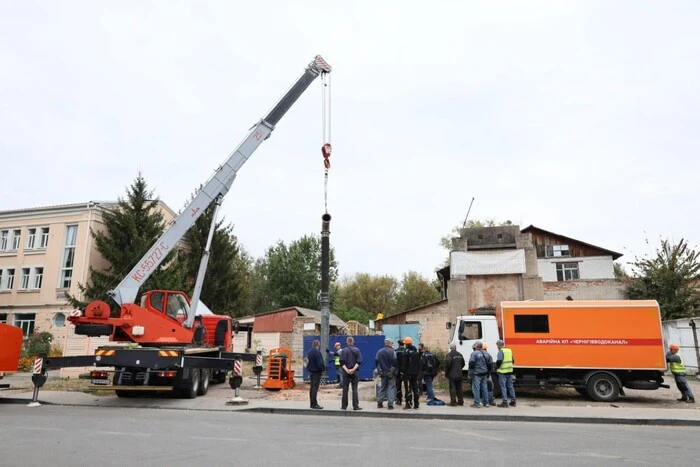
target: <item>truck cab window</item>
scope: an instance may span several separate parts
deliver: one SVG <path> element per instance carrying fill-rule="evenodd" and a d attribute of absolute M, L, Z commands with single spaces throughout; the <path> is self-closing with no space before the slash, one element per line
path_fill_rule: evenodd
<path fill-rule="evenodd" d="M 163 304 L 164 294 L 161 292 L 155 292 L 150 295 L 150 306 L 155 309 L 162 312 L 163 310 Z"/>
<path fill-rule="evenodd" d="M 477 340 L 482 338 L 482 323 L 477 321 L 461 321 L 459 329 L 459 340 Z"/>
<path fill-rule="evenodd" d="M 549 328 L 548 315 L 514 315 L 514 331 L 517 333 L 549 333 Z"/>

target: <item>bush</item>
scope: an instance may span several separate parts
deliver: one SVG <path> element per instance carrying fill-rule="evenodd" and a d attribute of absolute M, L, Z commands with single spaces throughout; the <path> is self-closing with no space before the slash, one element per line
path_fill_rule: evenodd
<path fill-rule="evenodd" d="M 39 332 L 31 335 L 24 341 L 21 352 L 21 358 L 32 358 L 37 356 L 42 353 L 50 354 L 51 348 L 51 343 L 53 340 L 53 335 L 48 332 Z"/>

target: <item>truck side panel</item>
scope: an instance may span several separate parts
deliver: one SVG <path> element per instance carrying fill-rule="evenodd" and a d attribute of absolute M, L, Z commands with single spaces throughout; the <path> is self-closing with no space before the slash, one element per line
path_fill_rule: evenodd
<path fill-rule="evenodd" d="M 23 332 L 21 328 L 4 324 L 0 324 L 0 372 L 17 372 L 19 361 L 23 338 Z"/>
<path fill-rule="evenodd" d="M 624 302 L 592 302 L 503 302 L 503 335 L 507 346 L 513 350 L 517 367 L 574 369 L 578 368 L 593 369 L 619 369 L 632 370 L 641 369 L 664 370 L 666 366 L 659 309 L 654 301 Z"/>

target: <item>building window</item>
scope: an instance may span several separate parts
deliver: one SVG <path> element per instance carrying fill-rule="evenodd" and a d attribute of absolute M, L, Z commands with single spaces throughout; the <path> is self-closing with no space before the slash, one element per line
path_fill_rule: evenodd
<path fill-rule="evenodd" d="M 64 248 L 64 252 L 62 264 L 61 275 L 59 284 L 60 288 L 70 288 L 72 282 L 73 268 L 75 257 L 75 248 L 77 236 L 77 225 L 69 225 L 66 230 L 66 236 Z"/>
<path fill-rule="evenodd" d="M 43 281 L 43 267 L 36 267 L 34 270 L 34 289 L 41 289 L 41 288 Z"/>
<path fill-rule="evenodd" d="M 45 248 L 48 246 L 49 234 L 49 227 L 42 227 L 40 230 L 40 239 L 39 248 Z"/>
<path fill-rule="evenodd" d="M 514 329 L 516 333 L 549 333 L 548 315 L 514 315 Z"/>
<path fill-rule="evenodd" d="M 14 231 L 13 229 L 12 242 L 12 250 L 18 250 L 20 245 L 21 237 L 21 229 L 15 229 Z"/>
<path fill-rule="evenodd" d="M 9 230 L 4 230 L 0 231 L 0 251 L 4 251 L 8 249 Z"/>
<path fill-rule="evenodd" d="M 6 313 L 0 313 L 0 323 L 7 323 L 8 314 Z"/>
<path fill-rule="evenodd" d="M 14 279 L 15 269 L 11 268 L 9 269 L 5 269 L 0 280 L 0 289 L 5 290 L 12 290 L 14 283 Z"/>
<path fill-rule="evenodd" d="M 546 245 L 546 257 L 570 257 L 570 251 L 568 245 Z"/>
<path fill-rule="evenodd" d="M 56 313 L 53 319 L 53 323 L 55 327 L 63 327 L 65 324 L 66 318 L 65 314 L 61 313 Z"/>
<path fill-rule="evenodd" d="M 27 238 L 26 249 L 31 250 L 29 249 L 34 249 L 35 245 L 36 236 L 37 230 L 36 228 L 29 228 L 27 232 Z"/>
<path fill-rule="evenodd" d="M 14 314 L 14 326 L 20 327 L 23 331 L 24 337 L 26 338 L 34 332 L 35 320 L 35 313 L 27 313 L 23 314 Z"/>
<path fill-rule="evenodd" d="M 21 282 L 20 285 L 19 289 L 22 290 L 26 290 L 29 288 L 30 278 L 30 272 L 31 272 L 30 268 L 22 268 Z"/>
<path fill-rule="evenodd" d="M 557 277 L 557 281 L 562 281 L 579 280 L 579 267 L 578 263 L 557 263 L 556 266 Z"/>

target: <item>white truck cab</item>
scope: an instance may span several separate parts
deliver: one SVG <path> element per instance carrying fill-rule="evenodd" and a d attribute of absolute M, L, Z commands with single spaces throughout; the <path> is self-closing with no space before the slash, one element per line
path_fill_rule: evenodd
<path fill-rule="evenodd" d="M 456 323 L 452 327 L 452 334 L 449 343 L 456 343 L 456 350 L 462 354 L 466 363 L 463 371 L 466 372 L 468 368 L 468 360 L 472 352 L 472 348 L 475 342 L 479 341 L 488 346 L 488 350 L 495 363 L 498 351 L 496 344 L 497 340 L 500 338 L 497 320 L 494 315 L 476 315 L 466 315 L 457 317 Z"/>

